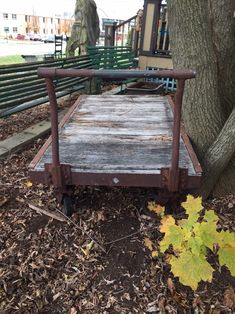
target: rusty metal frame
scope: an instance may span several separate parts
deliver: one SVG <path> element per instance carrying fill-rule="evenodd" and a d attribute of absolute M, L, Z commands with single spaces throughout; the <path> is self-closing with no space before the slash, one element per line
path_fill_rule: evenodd
<path fill-rule="evenodd" d="M 182 124 L 182 120 L 180 126 L 180 130 L 181 138 L 182 138 L 189 155 L 191 160 L 193 164 L 194 169 L 197 175 L 200 176 L 202 175 L 202 169 L 199 161 L 195 152 L 188 136 L 186 132 L 186 130 L 183 123 Z M 171 106 L 173 112 L 175 104 L 173 100 L 172 96 L 168 96 L 168 101 Z"/>
<path fill-rule="evenodd" d="M 182 101 L 185 83 L 185 80 L 195 77 L 195 72 L 188 70 L 143 71 L 137 70 L 85 70 L 67 69 L 45 68 L 38 68 L 38 75 L 45 78 L 49 96 L 52 128 L 52 133 L 50 138 L 44 145 L 30 165 L 30 176 L 33 181 L 45 183 L 53 183 L 57 191 L 60 195 L 66 191 L 66 187 L 70 185 L 97 185 L 120 186 L 160 187 L 169 191 L 174 192 L 179 190 L 195 188 L 199 187 L 200 182 L 201 170 L 200 165 L 185 132 L 183 132 L 183 138 L 194 166 L 196 172 L 196 176 L 188 176 L 187 169 L 179 169 L 179 162 L 180 131 L 182 133 L 181 118 Z M 177 79 L 177 90 L 175 96 L 175 102 L 173 105 L 173 99 L 168 99 L 173 107 L 174 116 L 173 123 L 173 132 L 172 159 L 170 168 L 161 169 L 161 174 L 134 174 L 120 173 L 116 174 L 108 173 L 97 173 L 71 172 L 71 165 L 64 165 L 60 163 L 59 150 L 58 111 L 53 79 L 59 77 L 89 77 L 116 78 L 125 79 L 134 77 L 137 78 L 146 78 L 167 77 Z M 52 164 L 45 165 L 45 172 L 36 171 L 35 167 L 50 144 L 52 145 Z M 60 124 L 60 127 L 63 126 L 73 113 L 79 104 L 79 101 L 77 101 Z"/>

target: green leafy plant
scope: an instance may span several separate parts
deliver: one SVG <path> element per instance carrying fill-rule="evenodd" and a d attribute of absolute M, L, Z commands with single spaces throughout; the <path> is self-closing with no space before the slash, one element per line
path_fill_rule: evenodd
<path fill-rule="evenodd" d="M 210 282 L 212 279 L 214 270 L 205 258 L 209 250 L 218 254 L 219 262 L 221 266 L 225 265 L 230 271 L 233 276 L 235 276 L 235 234 L 228 231 L 217 232 L 217 227 L 218 217 L 213 210 L 207 210 L 199 223 L 199 213 L 203 208 L 201 198 L 194 198 L 193 196 L 189 195 L 186 202 L 182 203 L 182 206 L 186 209 L 187 219 L 183 219 L 176 222 L 174 218 L 170 215 L 164 216 L 161 220 L 160 232 L 165 233 L 164 237 L 160 243 L 160 250 L 163 254 L 171 245 L 175 254 L 169 257 L 168 262 L 170 263 L 172 272 L 179 280 L 183 284 L 189 286 L 195 291 L 197 288 L 198 284 L 201 280 Z"/>

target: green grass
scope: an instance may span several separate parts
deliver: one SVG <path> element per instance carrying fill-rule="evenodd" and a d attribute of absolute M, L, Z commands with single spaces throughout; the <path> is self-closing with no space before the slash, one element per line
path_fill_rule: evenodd
<path fill-rule="evenodd" d="M 0 56 L 0 66 L 3 65 L 12 64 L 23 63 L 25 62 L 23 58 L 19 55 L 13 55 L 11 56 Z"/>

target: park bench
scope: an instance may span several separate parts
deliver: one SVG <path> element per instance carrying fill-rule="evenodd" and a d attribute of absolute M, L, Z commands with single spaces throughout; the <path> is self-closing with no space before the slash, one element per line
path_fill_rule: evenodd
<path fill-rule="evenodd" d="M 98 46 L 94 47 L 88 47 L 88 54 L 90 55 L 94 69 L 126 69 L 135 67 L 136 65 L 135 57 L 134 52 L 131 47 L 127 46 Z"/>
<path fill-rule="evenodd" d="M 111 69 L 120 70 L 133 68 L 137 68 L 137 61 L 135 57 L 135 54 L 132 48 L 128 46 L 98 46 L 94 47 L 88 47 L 88 52 L 91 58 L 94 69 Z M 116 80 L 104 78 L 101 80 L 99 80 L 103 85 L 112 83 L 114 84 L 121 85 L 121 89 L 122 91 L 123 84 L 127 84 L 131 82 L 136 81 L 136 79 Z"/>
<path fill-rule="evenodd" d="M 45 81 L 37 76 L 37 71 L 38 67 L 53 67 L 67 69 L 69 68 L 80 69 L 88 68 L 86 69 L 104 69 L 111 68 L 120 69 L 129 68 L 134 66 L 134 56 L 130 47 L 95 47 L 91 48 L 88 48 L 88 55 L 71 58 L 67 58 L 28 63 L 0 66 L 0 118 L 6 117 L 10 115 L 48 102 L 49 100 L 46 89 L 46 85 Z M 65 78 L 57 78 L 54 80 L 56 95 L 57 98 L 70 94 L 71 93 L 85 88 L 84 83 L 88 79 L 76 77 L 76 78 L 67 77 Z"/>
<path fill-rule="evenodd" d="M 2 118 L 10 115 L 33 107 L 45 103 L 49 101 L 46 89 L 46 84 L 44 80 L 38 77 L 37 72 L 38 67 L 43 66 L 47 67 L 70 68 L 82 69 L 83 68 L 91 68 L 92 66 L 89 56 L 80 56 L 80 57 L 65 59 L 52 60 L 37 62 L 19 64 L 2 66 L 0 68 L 0 118 Z M 58 98 L 69 94 L 75 91 L 78 91 L 84 88 L 84 82 L 88 79 L 84 78 L 61 78 L 54 80 L 56 91 L 56 95 Z"/>

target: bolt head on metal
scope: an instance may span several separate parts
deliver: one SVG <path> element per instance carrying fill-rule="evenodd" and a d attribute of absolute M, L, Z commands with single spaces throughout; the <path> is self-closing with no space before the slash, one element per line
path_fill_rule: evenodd
<path fill-rule="evenodd" d="M 119 179 L 115 177 L 114 179 L 113 177 L 113 182 L 114 184 L 118 184 L 119 183 Z"/>

